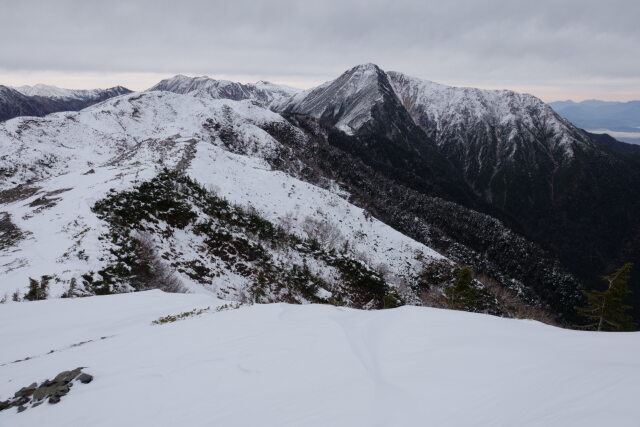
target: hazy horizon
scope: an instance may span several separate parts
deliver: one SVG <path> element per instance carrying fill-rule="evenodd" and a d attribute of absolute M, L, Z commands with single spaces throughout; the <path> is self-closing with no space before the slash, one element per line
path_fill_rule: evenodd
<path fill-rule="evenodd" d="M 0 73 L 0 85 L 13 87 L 32 86 L 39 84 L 49 85 L 67 89 L 86 89 L 107 88 L 120 85 L 134 91 L 142 91 L 148 89 L 160 81 L 179 74 L 186 75 L 190 77 L 203 76 L 221 80 L 228 80 L 245 84 L 264 80 L 274 83 L 290 86 L 304 90 L 311 88 L 338 77 L 339 74 L 322 79 L 304 79 L 278 80 L 277 76 L 270 78 L 265 78 L 258 75 L 218 75 L 211 73 L 190 73 L 186 72 L 166 73 L 127 73 L 123 76 L 116 74 L 95 75 L 91 73 L 81 74 L 67 73 L 61 74 L 56 72 L 50 73 L 42 72 L 34 73 L 30 76 L 5 74 Z M 640 94 L 635 98 L 629 98 L 613 95 L 607 96 L 607 92 L 602 92 L 598 95 L 586 94 L 581 97 L 573 96 L 568 93 L 564 98 L 560 95 L 554 95 L 553 88 L 531 88 L 515 86 L 483 85 L 470 82 L 455 82 L 435 81 L 438 83 L 453 86 L 473 87 L 482 89 L 497 90 L 510 90 L 534 95 L 546 102 L 570 101 L 579 102 L 591 100 L 596 100 L 612 102 L 628 102 L 640 100 Z M 413 74 L 414 76 L 428 80 L 434 80 Z"/>

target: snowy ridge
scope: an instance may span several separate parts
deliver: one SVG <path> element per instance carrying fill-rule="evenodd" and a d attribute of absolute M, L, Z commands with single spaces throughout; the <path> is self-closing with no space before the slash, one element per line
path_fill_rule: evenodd
<path fill-rule="evenodd" d="M 505 138 L 499 142 L 507 149 L 513 146 L 513 141 L 528 137 L 522 133 L 524 129 L 532 130 L 542 127 L 547 134 L 552 135 L 556 147 L 571 155 L 573 144 L 588 145 L 589 141 L 569 123 L 556 114 L 551 107 L 535 96 L 507 90 L 487 90 L 465 87 L 452 87 L 413 77 L 394 71 L 387 73 L 397 95 L 417 123 L 429 132 L 435 131 L 436 140 L 440 145 L 457 132 L 467 130 L 475 126 L 504 128 L 500 133 Z"/>
<path fill-rule="evenodd" d="M 0 296 L 25 289 L 31 276 L 54 275 L 57 281 L 51 285 L 51 296 L 59 296 L 68 288 L 70 280 L 88 272 L 100 270 L 107 263 L 109 246 L 100 242 L 101 236 L 108 232 L 107 226 L 90 208 L 113 190 L 120 192 L 155 176 L 161 167 L 180 168 L 203 185 L 215 188 L 216 193 L 239 205 L 256 209 L 263 216 L 276 224 L 288 217 L 292 232 L 304 236 L 303 222 L 308 218 L 333 223 L 348 241 L 353 254 L 366 254 L 366 263 L 373 268 L 384 265 L 392 285 L 398 278 L 415 275 L 425 261 L 443 258 L 430 248 L 416 242 L 374 219 L 368 218 L 364 211 L 347 202 L 340 191 L 327 191 L 272 169 L 266 159 L 278 150 L 279 144 L 260 127 L 268 123 L 286 123 L 280 115 L 246 101 L 215 100 L 166 92 L 151 92 L 130 95 L 107 101 L 76 113 L 58 113 L 40 119 L 17 118 L 0 125 L 0 168 L 7 178 L 3 181 L 0 208 L 23 235 L 16 244 L 0 250 Z M 206 290 L 223 296 L 230 295 L 246 284 L 246 278 L 229 279 L 230 286 L 217 286 L 231 276 L 220 277 L 212 286 L 204 286 L 185 276 L 180 277 L 190 290 Z M 182 249 L 185 257 L 193 255 L 192 249 L 197 243 L 193 236 L 180 232 L 170 245 Z M 232 133 L 236 141 L 234 152 L 230 152 L 224 137 Z"/>
<path fill-rule="evenodd" d="M 144 141 L 165 139 L 177 134 L 207 136 L 208 132 L 203 126 L 206 119 L 224 122 L 260 123 L 266 121 L 283 121 L 279 115 L 248 103 L 234 103 L 223 100 L 201 99 L 164 92 L 152 92 L 131 95 L 110 100 L 80 112 L 57 113 L 41 118 L 17 118 L 0 124 L 0 170 L 7 179 L 0 183 L 0 189 L 75 170 L 82 170 L 110 162 L 139 146 Z M 33 164 L 42 165 L 34 169 Z M 250 133 L 247 138 L 255 138 Z M 246 125 L 238 123 L 241 128 Z"/>
<path fill-rule="evenodd" d="M 82 99 L 95 96 L 102 90 L 100 89 L 84 90 L 77 90 L 60 88 L 55 86 L 42 84 L 37 84 L 32 86 L 26 85 L 13 88 L 27 96 L 38 96 L 52 98 L 73 98 Z"/>
<path fill-rule="evenodd" d="M 90 89 L 86 90 L 80 89 L 70 89 L 60 88 L 55 86 L 42 84 L 38 84 L 31 86 L 25 85 L 13 88 L 26 96 L 36 96 L 55 99 L 76 100 L 80 100 L 84 101 L 93 99 L 97 99 L 103 96 L 107 92 L 117 92 L 119 95 L 131 92 L 121 86 L 105 89 Z"/>
<path fill-rule="evenodd" d="M 0 364 L 30 357 L 27 361 L 0 366 L 0 397 L 10 397 L 22 387 L 82 365 L 95 379 L 88 385 L 77 384 L 57 405 L 44 404 L 19 414 L 14 408 L 0 412 L 0 424 L 14 427 L 44 425 L 52 427 L 133 425 L 140 426 L 279 426 L 288 425 L 352 427 L 387 426 L 481 426 L 600 427 L 606 425 L 635 427 L 640 416 L 636 398 L 640 390 L 639 334 L 579 332 L 550 327 L 536 322 L 412 306 L 380 311 L 362 311 L 322 305 L 297 306 L 284 304 L 257 305 L 216 312 L 223 302 L 205 294 L 185 295 L 151 292 L 8 305 L 0 310 L 0 333 L 11 345 L 0 346 Z M 197 317 L 163 325 L 150 324 L 159 317 L 207 307 L 211 309 Z"/>
<path fill-rule="evenodd" d="M 288 98 L 298 92 L 299 90 L 295 88 L 283 85 L 279 85 L 264 81 L 253 83 L 244 84 L 223 80 L 216 80 L 206 76 L 196 77 L 189 77 L 182 75 L 178 75 L 168 79 L 163 80 L 147 91 L 167 91 L 182 94 L 193 94 L 194 96 L 207 97 L 218 99 L 245 100 L 252 100 L 263 106 L 267 107 L 284 99 Z"/>

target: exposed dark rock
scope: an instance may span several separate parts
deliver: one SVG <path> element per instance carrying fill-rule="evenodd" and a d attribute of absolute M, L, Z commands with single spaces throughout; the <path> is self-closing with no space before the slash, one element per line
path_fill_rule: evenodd
<path fill-rule="evenodd" d="M 81 373 L 77 378 L 77 380 L 84 384 L 90 383 L 93 379 L 93 376 L 85 373 Z"/>
<path fill-rule="evenodd" d="M 60 402 L 61 398 L 69 393 L 74 381 L 78 381 L 84 384 L 90 383 L 93 379 L 91 375 L 82 372 L 82 368 L 80 367 L 73 370 L 60 372 L 53 380 L 45 380 L 38 386 L 37 382 L 22 388 L 14 394 L 14 397 L 5 401 L 0 401 L 0 411 L 13 407 L 17 407 L 18 412 L 22 412 L 29 407 L 35 407 L 41 405 L 45 400 L 52 404 Z"/>
<path fill-rule="evenodd" d="M 37 383 L 33 382 L 29 387 L 24 387 L 17 392 L 15 393 L 14 397 L 25 397 L 31 395 L 35 391 L 37 387 Z"/>
<path fill-rule="evenodd" d="M 22 184 L 6 190 L 0 191 L 0 204 L 5 204 L 11 203 L 15 201 L 27 199 L 37 193 L 40 189 L 40 187 L 33 186 Z"/>

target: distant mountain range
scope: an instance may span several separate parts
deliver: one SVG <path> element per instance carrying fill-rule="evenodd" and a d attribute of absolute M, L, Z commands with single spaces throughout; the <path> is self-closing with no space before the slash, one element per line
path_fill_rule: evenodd
<path fill-rule="evenodd" d="M 145 280 L 129 275 L 139 267 L 121 264 L 137 259 L 127 238 L 138 235 L 154 242 L 185 283 L 231 298 L 246 298 L 246 294 L 263 301 L 336 302 L 362 308 L 383 306 L 394 298 L 393 288 L 404 302 L 430 304 L 424 295 L 439 295 L 447 275 L 433 269 L 441 262 L 471 267 L 484 282 L 485 312 L 516 315 L 491 284 L 513 294 L 525 304 L 548 311 L 568 323 L 581 297 L 580 288 L 600 286 L 599 276 L 640 255 L 640 156 L 634 146 L 582 130 L 536 97 L 513 92 L 451 87 L 382 69 L 374 64 L 362 64 L 319 86 L 303 91 L 266 82 L 243 84 L 202 77 L 175 76 L 137 94 L 120 87 L 101 95 L 75 94 L 52 88 L 4 88 L 6 107 L 14 113 L 28 110 L 29 102 L 92 102 L 101 96 L 115 97 L 77 113 L 8 121 L 0 125 L 0 196 L 4 196 L 6 229 L 30 242 L 57 241 L 78 222 L 90 231 L 109 220 L 113 235 L 100 236 L 112 245 L 96 250 L 98 238 L 62 244 L 46 263 L 33 256 L 27 244 L 19 251 L 12 242 L 0 263 L 13 281 L 27 283 L 28 277 L 54 274 L 61 285 L 81 276 L 84 293 L 145 288 Z M 225 197 L 248 210 L 231 212 L 204 190 L 218 188 Z M 281 236 L 291 247 L 269 240 L 280 227 L 289 231 Z M 633 276 L 634 297 L 640 302 L 640 273 Z M 343 288 L 338 273 L 352 276 L 351 287 Z M 36 226 L 42 222 L 59 225 L 61 232 Z M 81 252 L 72 261 L 58 265 L 56 259 L 68 259 L 72 251 Z M 321 249 L 316 245 L 327 239 L 341 242 Z M 55 206 L 80 206 L 81 214 Z M 46 115 L 43 107 L 28 115 Z M 167 167 L 177 174 L 157 173 Z M 310 241 L 296 241 L 296 232 Z M 86 207 L 85 199 L 98 204 Z"/>
<path fill-rule="evenodd" d="M 0 122 L 19 116 L 43 116 L 51 113 L 65 111 L 77 111 L 110 98 L 132 92 L 128 89 L 121 86 L 104 89 L 80 90 L 61 89 L 54 86 L 43 85 L 39 84 L 34 86 L 23 86 L 15 88 L 0 85 Z"/>
<path fill-rule="evenodd" d="M 579 127 L 594 133 L 607 133 L 618 140 L 638 144 L 640 144 L 640 101 L 618 102 L 608 102 L 596 100 L 590 100 L 579 102 L 570 101 L 565 101 L 551 102 L 550 104 L 555 111 Z"/>

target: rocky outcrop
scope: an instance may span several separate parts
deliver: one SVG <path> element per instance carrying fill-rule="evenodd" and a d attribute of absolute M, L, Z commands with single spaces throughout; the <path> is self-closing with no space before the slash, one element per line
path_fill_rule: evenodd
<path fill-rule="evenodd" d="M 31 407 L 36 407 L 46 401 L 51 404 L 59 403 L 61 398 L 69 393 L 74 383 L 77 382 L 84 384 L 90 383 L 93 379 L 92 375 L 82 372 L 82 366 L 72 370 L 59 373 L 52 381 L 48 379 L 39 384 L 35 383 L 24 387 L 17 391 L 12 398 L 4 401 L 0 401 L 0 411 L 6 410 L 13 407 L 17 407 L 17 412 L 22 412 Z"/>

